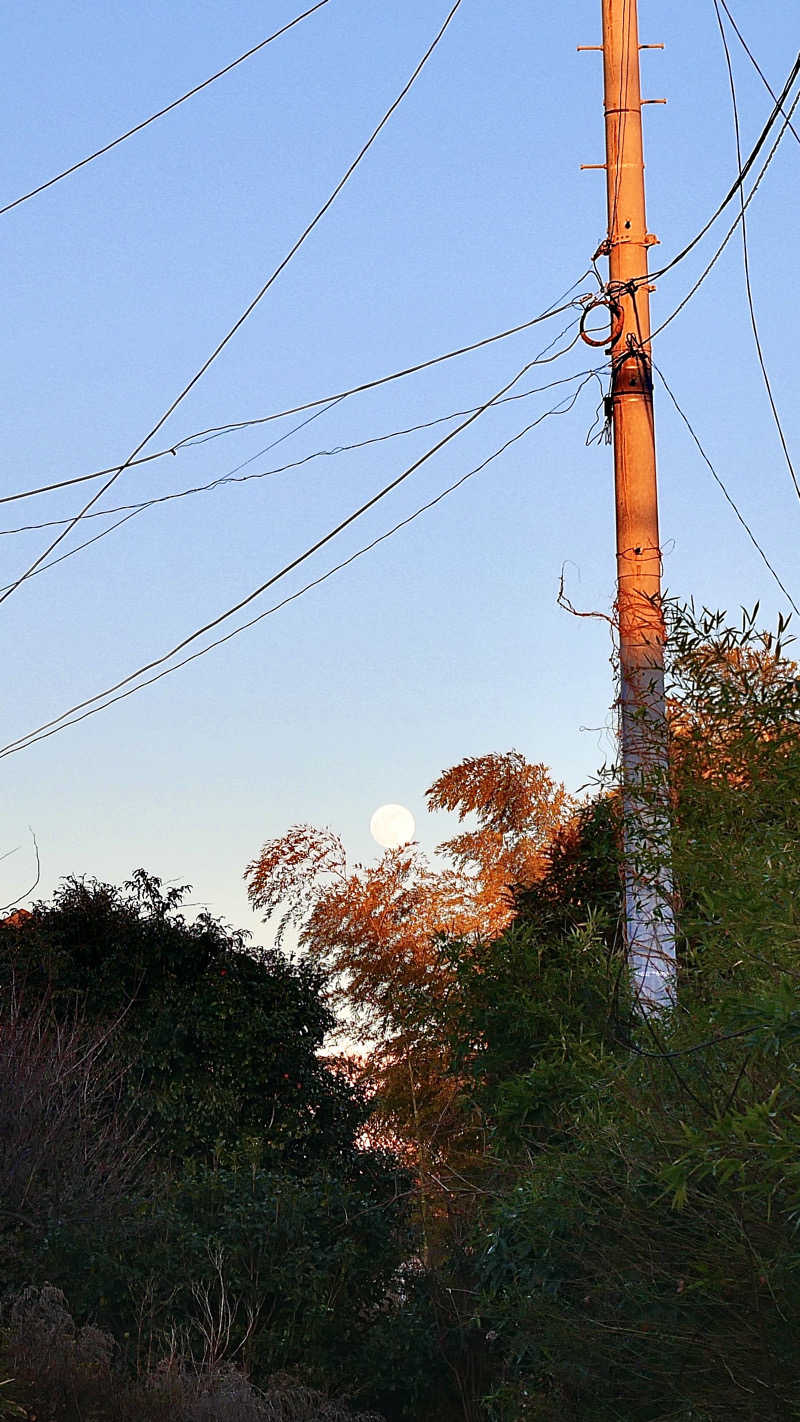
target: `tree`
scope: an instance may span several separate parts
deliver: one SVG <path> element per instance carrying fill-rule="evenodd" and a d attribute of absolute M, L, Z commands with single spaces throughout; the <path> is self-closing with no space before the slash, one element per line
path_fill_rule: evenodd
<path fill-rule="evenodd" d="M 576 809 L 575 803 L 542 764 L 531 764 L 514 749 L 508 753 L 466 758 L 440 775 L 427 792 L 428 809 L 454 811 L 462 823 L 468 815 L 475 814 L 478 826 L 446 841 L 439 848 L 464 873 L 472 872 L 478 879 L 477 901 L 481 912 L 481 932 L 491 934 L 501 931 L 513 916 L 512 892 L 539 881 L 547 867 L 549 849 L 557 832 Z"/>
<path fill-rule="evenodd" d="M 430 1313 L 421 1308 L 408 1327 L 399 1314 L 406 1294 L 401 1273 L 414 1248 L 409 1220 L 410 1176 L 389 1153 L 365 1147 L 358 1138 L 366 1116 L 364 1093 L 319 1053 L 334 1024 L 319 965 L 260 948 L 205 914 L 190 922 L 180 910 L 186 888 L 165 889 L 158 879 L 139 870 L 124 887 L 71 878 L 29 915 L 0 925 L 0 1263 L 5 1286 L 63 1289 L 78 1322 L 98 1323 L 112 1332 L 127 1363 L 163 1356 L 163 1341 L 200 1357 L 209 1326 L 220 1326 L 232 1353 L 260 1383 L 285 1370 L 321 1387 L 379 1400 L 399 1422 L 428 1388 Z M 407 1409 L 387 1359 L 401 1361 Z"/>
<path fill-rule="evenodd" d="M 617 803 L 613 793 L 599 796 L 555 842 L 546 875 L 518 896 L 518 915 L 500 936 L 469 956 L 450 946 L 456 979 L 449 1016 L 455 1064 L 481 1106 L 494 1164 L 475 1229 L 471 1299 L 494 1354 L 494 1383 L 487 1404 L 491 1419 L 699 1422 L 794 1417 L 800 1404 L 800 1377 L 794 1340 L 800 1317 L 796 1283 L 800 1096 L 800 1016 L 797 1009 L 800 861 L 800 680 L 777 640 L 757 632 L 751 615 L 737 628 L 685 609 L 674 614 L 670 706 L 674 754 L 672 783 L 680 977 L 679 1006 L 665 1023 L 634 1020 L 625 994 L 624 960 L 615 930 L 619 905 Z"/>
<path fill-rule="evenodd" d="M 543 765 L 530 765 L 518 751 L 467 758 L 444 772 L 427 791 L 428 809 L 455 811 L 462 822 L 472 815 L 476 824 L 439 847 L 445 867 L 435 869 L 415 845 L 387 851 L 375 866 L 348 866 L 342 840 L 331 830 L 301 825 L 266 843 L 245 872 L 250 900 L 269 917 L 279 916 L 278 935 L 292 922 L 299 926 L 301 943 L 329 970 L 355 1030 L 371 1038 L 363 1075 L 373 1102 L 371 1129 L 375 1139 L 387 1141 L 410 1157 L 417 1177 L 423 1258 L 428 1263 L 438 1249 L 439 1238 L 459 1231 L 474 1188 L 464 1172 L 470 1172 L 484 1149 L 480 1121 L 452 1067 L 446 1032 L 441 1031 L 454 981 L 453 965 L 439 948 L 440 941 L 458 941 L 467 954 L 481 938 L 494 936 L 514 913 L 512 889 L 534 882 L 545 870 L 547 843 L 574 807 L 562 785 L 557 784 Z"/>
<path fill-rule="evenodd" d="M 368 1032 L 413 1040 L 420 1023 L 425 999 L 446 989 L 435 945 L 437 934 L 461 938 L 495 934 L 513 915 L 512 889 L 535 881 L 543 873 L 549 841 L 574 807 L 562 785 L 557 784 L 543 765 L 530 765 L 518 751 L 467 758 L 444 772 L 427 791 L 428 809 L 456 812 L 461 821 L 473 814 L 478 824 L 440 845 L 438 853 L 448 864 L 434 869 L 415 845 L 387 851 L 376 866 L 348 865 L 342 841 L 334 831 L 301 824 L 267 843 L 245 871 L 250 901 L 269 918 L 279 914 L 278 937 L 290 922 L 299 926 L 301 942 L 333 974 L 353 1016 Z"/>
<path fill-rule="evenodd" d="M 191 922 L 179 911 L 187 888 L 164 889 L 160 881 L 140 869 L 123 888 L 76 878 L 65 880 L 50 903 L 37 903 L 27 919 L 0 925 L 0 982 L 15 983 L 21 1004 L 34 1006 L 46 997 L 60 1021 L 69 1022 L 77 1011 L 88 1022 L 114 1029 L 132 1065 L 132 1098 L 143 1100 L 161 1152 L 208 1161 L 240 1155 L 264 1163 L 287 1162 L 300 1171 L 315 1160 L 348 1156 L 365 1111 L 351 1087 L 322 1061 L 319 1051 L 335 1020 L 322 995 L 323 973 L 312 960 L 294 962 L 279 951 L 250 947 L 246 937 L 203 913 Z"/>

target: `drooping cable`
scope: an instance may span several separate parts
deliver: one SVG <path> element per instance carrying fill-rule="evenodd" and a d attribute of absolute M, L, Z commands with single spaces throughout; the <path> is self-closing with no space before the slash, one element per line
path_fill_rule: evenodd
<path fill-rule="evenodd" d="M 367 512 L 413 474 L 425 463 L 478 418 L 493 404 L 510 390 L 540 357 L 523 366 L 503 387 L 453 430 L 449 432 L 384 487 L 289 563 L 231 607 L 191 633 L 163 655 L 143 665 L 114 685 L 71 708 L 64 716 L 105 698 L 145 673 L 170 660 L 187 646 L 241 610 L 290 573 Z M 56 722 L 47 722 L 34 733 L 46 729 Z M 576 335 L 568 350 L 580 338 Z M 54 721 L 60 721 L 64 717 L 58 716 Z"/>
<path fill-rule="evenodd" d="M 791 70 L 769 118 L 727 193 L 705 224 L 685 246 L 664 266 L 637 279 L 635 284 L 643 284 L 660 278 L 673 269 L 687 257 L 703 239 L 738 193 L 754 165 L 776 122 L 783 112 L 783 107 L 800 73 L 800 53 L 799 51 Z M 613 293 L 613 285 L 605 289 Z"/>
<path fill-rule="evenodd" d="M 682 408 L 664 375 L 656 363 L 651 362 L 676 410 L 686 426 L 701 456 L 722 493 L 769 572 L 795 612 L 800 616 L 800 609 L 778 574 L 767 554 L 746 520 L 711 461 L 686 413 Z"/>
<path fill-rule="evenodd" d="M 241 483 L 272 476 L 303 466 L 316 458 L 348 452 L 429 428 L 477 411 L 477 407 L 452 413 L 420 424 L 329 450 L 317 451 L 301 459 L 255 474 L 239 476 L 239 472 L 264 454 L 275 448 L 340 403 L 346 397 L 340 396 L 334 398 L 266 447 L 235 466 L 232 471 L 206 484 L 152 498 L 137 504 L 103 509 L 87 514 L 85 521 L 119 512 L 125 515 L 99 532 L 61 555 L 42 563 L 30 573 L 29 577 L 36 577 L 96 544 L 148 509 L 178 499 L 210 491 L 226 484 Z M 535 358 L 531 365 L 545 365 L 559 359 L 565 352 L 561 350 L 548 354 L 564 333 L 574 325 L 574 320 Z M 495 401 L 497 405 L 525 398 L 563 383 L 563 379 Z M 26 532 L 59 525 L 70 520 L 54 520 L 42 524 L 10 530 L 0 530 L 0 536 Z M 595 370 L 578 374 L 597 375 Z M 7 588 L 0 586 L 0 594 Z"/>
<path fill-rule="evenodd" d="M 725 0 L 719 1 L 744 51 L 774 102 L 778 101 L 775 92 L 752 51 L 748 45 L 737 22 Z M 796 140 L 800 143 L 800 132 L 789 122 L 789 128 Z"/>
<path fill-rule="evenodd" d="M 427 430 L 474 412 L 478 407 L 472 406 L 356 441 L 316 450 L 292 461 L 253 473 L 243 474 L 239 472 L 281 442 L 298 432 L 308 421 L 290 431 L 278 441 L 254 454 L 230 471 L 205 483 L 173 491 L 134 503 L 106 507 L 89 513 L 84 522 L 104 518 L 117 513 L 137 514 L 157 506 L 215 490 L 221 487 L 258 481 L 302 468 L 318 460 L 336 457 Z M 527 399 L 563 384 L 570 383 L 581 376 L 598 373 L 606 367 L 597 367 L 549 382 L 503 398 L 495 402 L 493 408 Z M 70 519 L 64 518 L 10 528 L 0 529 L 0 537 L 16 535 L 65 525 Z M 41 572 L 86 547 L 88 543 L 77 547 L 58 559 L 41 566 L 36 572 Z M 330 406 L 317 413 L 326 413 Z M 109 529 L 97 536 L 102 537 Z"/>
<path fill-rule="evenodd" d="M 685 308 L 705 281 L 723 254 L 742 221 L 742 216 L 739 212 L 713 255 L 693 285 L 677 306 L 670 314 L 651 334 L 651 340 L 662 333 Z M 792 116 L 800 103 L 800 90 L 798 90 L 775 140 L 750 191 L 744 201 L 744 208 L 747 209 L 755 196 L 780 146 Z"/>
<path fill-rule="evenodd" d="M 209 77 L 179 97 L 100 148 L 13 200 L 0 207 L 0 217 L 20 206 L 106 154 L 217 81 L 330 2 L 328 0 L 318 0 L 318 2 Z"/>
<path fill-rule="evenodd" d="M 577 390 L 530 423 L 481 462 L 389 529 L 287 597 L 188 656 L 141 681 L 137 680 L 147 667 L 99 695 L 75 706 L 30 734 L 0 748 L 0 758 L 17 753 L 133 695 L 205 655 L 308 593 L 384 542 L 438 504 L 504 453 L 510 447 L 549 417 L 568 413 L 573 408 L 585 386 L 595 378 L 595 372 L 586 374 Z M 172 653 L 149 666 L 154 667 L 169 659 Z M 136 680 L 136 686 L 126 686 L 130 680 Z M 491 401 L 482 409 L 487 409 L 496 401 Z"/>
<path fill-rule="evenodd" d="M 463 1 L 455 0 L 441 27 L 404 86 L 387 110 L 328 197 L 251 301 L 203 363 L 128 457 L 74 517 L 72 521 L 0 596 L 0 603 L 4 602 L 38 567 L 129 466 L 166 422 L 201 379 L 247 320 L 331 207 L 378 137 L 406 96 L 438 46 Z"/>
<path fill-rule="evenodd" d="M 42 563 L 29 574 L 29 578 L 36 577 L 96 544 L 148 509 L 178 499 L 210 491 L 226 484 L 243 483 L 277 474 L 299 467 L 319 457 L 347 452 L 435 426 L 476 411 L 477 407 L 452 413 L 417 425 L 330 450 L 317 451 L 303 458 L 269 470 L 240 476 L 239 472 L 263 455 L 274 449 L 343 401 L 344 397 L 339 395 L 265 447 L 238 464 L 228 473 L 205 484 L 159 496 L 138 503 L 97 510 L 86 515 L 85 521 L 119 512 L 125 516 L 61 555 Z M 576 324 L 573 320 L 544 349 L 531 365 L 545 365 L 559 359 L 565 352 L 561 350 L 548 354 L 566 331 Z M 0 536 L 67 524 L 71 521 L 64 519 L 12 530 L 0 530 Z M 555 380 L 544 386 L 496 401 L 498 405 L 523 398 L 562 383 Z M 0 586 L 0 594 L 13 585 Z"/>
<path fill-rule="evenodd" d="M 743 189 L 739 189 L 742 248 L 746 296 L 756 352 L 773 418 L 777 429 L 783 453 L 796 494 L 800 499 L 800 486 L 775 398 L 764 355 L 756 313 L 752 284 L 745 201 Z M 740 122 L 737 94 L 731 56 L 720 8 L 719 0 L 713 0 L 714 8 L 725 56 L 732 105 L 737 163 L 741 168 L 742 156 Z M 785 125 L 791 126 L 789 118 L 785 115 Z"/>
<path fill-rule="evenodd" d="M 166 501 L 171 496 L 165 496 L 141 504 L 118 508 L 96 511 L 87 515 L 85 521 L 118 512 L 124 512 L 124 516 L 80 544 L 55 558 L 40 564 L 29 576 L 35 577 L 55 567 L 93 545 L 112 533 L 154 504 Z M 318 409 L 311 415 L 278 438 L 261 453 L 265 453 L 281 444 L 333 408 L 340 401 L 334 400 L 329 404 Z M 235 468 L 230 477 L 232 481 L 239 470 L 252 461 L 246 460 Z M 227 482 L 224 478 L 216 482 L 222 483 Z M 4 587 L 0 587 L 0 592 L 6 591 Z M 199 487 L 196 492 L 205 491 Z M 180 492 L 173 497 L 181 497 Z M 41 526 L 54 526 L 53 523 Z M 207 488 L 214 487 L 212 482 Z"/>
<path fill-rule="evenodd" d="M 103 468 L 92 472 L 0 497 L 0 504 L 18 501 L 96 479 L 169 456 L 176 455 L 179 450 L 216 438 L 288 417 L 370 391 L 392 382 L 405 378 L 523 332 L 570 309 L 572 301 L 553 305 L 542 313 L 527 321 L 480 340 L 383 376 L 296 406 L 255 418 L 205 428 L 186 436 L 173 444 L 151 454 L 129 460 L 126 466 L 120 464 Z M 588 268 L 558 301 L 561 302 L 593 272 Z"/>

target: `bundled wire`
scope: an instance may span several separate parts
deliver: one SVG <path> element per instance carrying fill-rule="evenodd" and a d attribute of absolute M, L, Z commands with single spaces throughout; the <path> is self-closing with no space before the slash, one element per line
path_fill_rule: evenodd
<path fill-rule="evenodd" d="M 307 420 L 229 471 L 205 483 L 173 491 L 133 503 L 98 509 L 88 514 L 85 521 L 105 518 L 117 513 L 130 512 L 136 514 L 161 505 L 221 488 L 265 479 L 302 468 L 320 459 L 332 458 L 424 431 L 475 412 L 478 407 L 473 406 L 356 441 L 315 450 L 292 461 L 253 473 L 241 474 L 242 470 L 311 423 Z M 597 374 L 606 367 L 597 367 L 549 382 L 503 398 L 495 402 L 493 409 L 509 403 L 522 401 L 563 384 L 571 383 L 582 375 Z M 64 518 L 0 529 L 0 538 L 65 525 L 70 519 Z M 41 566 L 36 572 L 41 572 L 63 560 L 59 559 Z M 71 556 L 87 545 L 80 545 L 61 558 Z M 332 405 L 322 408 L 312 419 L 328 412 Z M 112 531 L 110 527 L 97 536 L 102 537 Z"/>

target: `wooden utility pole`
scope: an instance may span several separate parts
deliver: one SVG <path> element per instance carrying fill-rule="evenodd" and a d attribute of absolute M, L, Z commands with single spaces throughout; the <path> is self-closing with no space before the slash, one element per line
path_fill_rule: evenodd
<path fill-rule="evenodd" d="M 602 0 L 608 235 L 600 250 L 609 259 L 609 282 L 604 298 L 611 311 L 611 392 L 615 478 L 624 827 L 626 938 L 633 988 L 638 1005 L 644 1013 L 667 1008 L 675 1001 L 675 955 L 668 791 L 668 765 L 664 681 L 664 623 L 661 599 L 661 553 L 659 537 L 649 311 L 648 248 L 658 240 L 647 231 L 645 207 L 637 0 Z"/>

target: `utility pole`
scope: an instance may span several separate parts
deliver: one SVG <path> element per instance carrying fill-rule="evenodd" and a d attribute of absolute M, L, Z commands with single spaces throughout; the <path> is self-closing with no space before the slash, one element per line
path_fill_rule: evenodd
<path fill-rule="evenodd" d="M 601 300 L 611 313 L 611 384 L 616 512 L 618 637 L 620 649 L 626 942 L 633 989 L 638 1008 L 644 1014 L 669 1008 L 676 998 L 675 947 L 668 786 L 668 760 L 664 681 L 665 631 L 661 598 L 661 553 L 659 537 L 649 309 L 648 248 L 658 240 L 647 231 L 645 204 L 637 0 L 602 0 L 608 235 L 599 252 L 609 259 L 609 284 Z"/>

